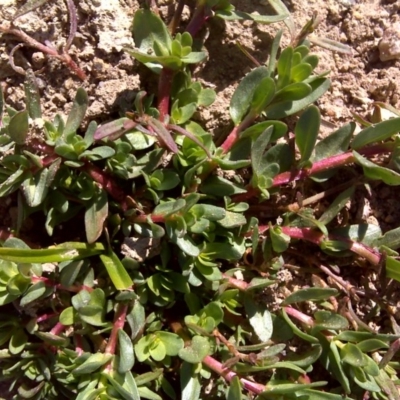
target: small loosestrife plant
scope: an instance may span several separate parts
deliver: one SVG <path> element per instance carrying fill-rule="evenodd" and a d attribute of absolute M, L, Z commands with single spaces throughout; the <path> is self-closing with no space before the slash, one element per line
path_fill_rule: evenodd
<path fill-rule="evenodd" d="M 356 134 L 356 123 L 345 124 L 318 142 L 321 118 L 316 102 L 330 87 L 328 73 L 317 73 L 318 59 L 312 52 L 307 37 L 313 19 L 287 47 L 281 47 L 282 30 L 276 33 L 267 63 L 251 70 L 239 83 L 228 106 L 233 128 L 219 145 L 194 115 L 202 108 L 212 105 L 216 93 L 191 77 L 194 65 L 200 68 L 207 56 L 196 36 L 210 18 L 247 19 L 258 23 L 291 22 L 286 8 L 279 0 L 270 1 L 279 15 L 263 16 L 241 12 L 224 0 L 198 0 L 190 23 L 176 34 L 184 1 L 179 1 L 169 28 L 156 11 L 144 7 L 135 13 L 132 30 L 136 46 L 125 51 L 152 71 L 158 82 L 158 93 L 139 92 L 129 113 L 99 126 L 94 120 L 81 130 L 88 103 L 88 94 L 79 88 L 67 119 L 57 114 L 52 121 L 44 120 L 33 70 L 25 70 L 26 109 L 19 111 L 6 105 L 2 93 L 0 99 L 0 196 L 13 203 L 18 214 L 12 225 L 0 228 L 0 380 L 7 384 L 13 399 L 135 400 L 140 399 L 292 399 L 321 400 L 362 399 L 400 399 L 398 384 L 400 329 L 392 316 L 389 294 L 400 280 L 400 226 L 386 232 L 364 221 L 353 222 L 347 207 L 357 193 L 376 185 L 400 186 L 400 113 L 395 110 L 392 119 L 380 120 L 378 111 L 372 124 L 360 118 L 361 128 Z M 375 272 L 379 293 L 351 285 L 339 265 Z M 314 279 L 297 290 L 284 287 L 288 267 L 300 276 L 313 275 Z M 356 313 L 361 301 L 371 295 L 375 308 L 364 318 Z M 28 236 L 26 220 L 38 221 L 38 235 Z M 380 312 L 387 323 L 378 332 L 371 323 Z M 295 127 L 288 129 L 287 119 L 290 115 Z M 28 2 L 33 9 L 45 2 Z M 377 111 L 391 107 L 377 103 Z"/>

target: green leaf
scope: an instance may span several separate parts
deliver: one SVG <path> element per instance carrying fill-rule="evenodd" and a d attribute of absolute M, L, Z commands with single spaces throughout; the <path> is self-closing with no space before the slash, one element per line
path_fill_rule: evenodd
<path fill-rule="evenodd" d="M 282 29 L 277 32 L 277 33 L 272 43 L 269 59 L 268 66 L 268 76 L 274 76 L 275 72 L 276 63 L 277 59 L 277 55 L 280 47 L 280 42 L 283 34 L 283 30 Z M 289 12 L 285 6 L 283 6 L 286 10 L 287 14 Z M 279 13 L 278 9 L 276 11 Z M 285 12 L 282 13 L 285 14 Z"/>
<path fill-rule="evenodd" d="M 194 204 L 190 209 L 190 213 L 194 215 L 198 218 L 202 217 L 210 221 L 218 221 L 224 219 L 226 215 L 226 212 L 224 208 L 208 204 Z"/>
<path fill-rule="evenodd" d="M 240 380 L 238 376 L 234 376 L 234 378 L 230 381 L 230 385 L 226 396 L 226 400 L 242 400 L 242 386 Z"/>
<path fill-rule="evenodd" d="M 179 357 L 186 362 L 193 364 L 199 363 L 203 361 L 204 357 L 208 355 L 211 349 L 209 340 L 205 337 L 197 335 L 193 337 L 191 342 L 189 346 L 182 348 L 179 352 Z"/>
<path fill-rule="evenodd" d="M 366 365 L 366 361 L 364 359 L 362 351 L 355 345 L 351 343 L 347 343 L 340 351 L 342 358 L 342 362 L 357 367 L 362 367 Z"/>
<path fill-rule="evenodd" d="M 394 171 L 387 168 L 382 167 L 370 161 L 355 151 L 353 151 L 353 155 L 358 163 L 362 166 L 365 176 L 370 179 L 377 180 L 381 180 L 388 185 L 395 186 L 400 185 L 400 174 Z"/>
<path fill-rule="evenodd" d="M 109 158 L 115 155 L 115 150 L 108 146 L 99 146 L 89 150 L 87 150 L 80 154 L 79 157 L 80 160 L 85 159 L 87 159 L 95 161 Z"/>
<path fill-rule="evenodd" d="M 118 329 L 118 334 L 119 356 L 118 372 L 122 374 L 131 370 L 134 365 L 135 360 L 133 346 L 132 341 L 128 334 L 122 329 Z"/>
<path fill-rule="evenodd" d="M 10 119 L 8 127 L 8 132 L 10 137 L 16 144 L 21 145 L 25 144 L 26 139 L 29 131 L 29 114 L 27 110 L 25 110 L 17 113 Z"/>
<path fill-rule="evenodd" d="M 386 276 L 391 279 L 395 279 L 396 281 L 400 282 L 400 261 L 388 256 L 386 259 L 386 265 L 385 263 L 386 272 Z"/>
<path fill-rule="evenodd" d="M 145 311 L 143 306 L 139 301 L 135 301 L 131 311 L 127 316 L 127 321 L 131 329 L 131 337 L 133 340 L 143 331 L 145 324 Z"/>
<path fill-rule="evenodd" d="M 24 84 L 24 90 L 25 92 L 27 109 L 30 117 L 34 120 L 42 117 L 40 102 L 40 97 L 39 92 L 36 81 L 36 78 L 31 68 L 26 69 L 26 78 Z M 25 6 L 28 4 L 27 2 Z"/>
<path fill-rule="evenodd" d="M 181 58 L 182 62 L 188 64 L 193 64 L 198 63 L 204 60 L 207 56 L 208 55 L 204 52 L 191 52 L 186 56 Z"/>
<path fill-rule="evenodd" d="M 195 365 L 189 363 L 184 361 L 181 366 L 180 373 L 181 396 L 181 400 L 199 400 L 200 392 L 202 386 L 200 382 L 199 375 L 195 371 Z"/>
<path fill-rule="evenodd" d="M 314 316 L 317 329 L 321 329 L 342 330 L 348 328 L 348 320 L 344 317 L 336 313 L 324 310 L 320 310 L 315 312 Z"/>
<path fill-rule="evenodd" d="M 276 252 L 281 253 L 285 251 L 286 251 L 289 246 L 291 240 L 290 236 L 283 233 L 282 228 L 276 225 L 277 226 L 270 226 L 269 232 L 272 244 L 273 250 Z"/>
<path fill-rule="evenodd" d="M 277 104 L 285 102 L 285 103 L 303 99 L 311 93 L 312 88 L 309 84 L 302 82 L 297 82 L 284 87 L 284 88 L 277 92 L 273 100 L 272 106 L 275 104 Z"/>
<path fill-rule="evenodd" d="M 380 227 L 376 225 L 370 224 L 356 224 L 334 229 L 330 231 L 331 234 L 341 238 L 346 238 L 355 241 L 360 242 L 368 246 L 375 247 L 378 239 L 381 238 L 382 233 Z"/>
<path fill-rule="evenodd" d="M 329 299 L 332 296 L 338 295 L 338 291 L 333 288 L 321 288 L 315 287 L 313 288 L 300 289 L 290 294 L 282 303 L 282 305 L 287 305 L 299 302 L 308 301 L 321 301 Z"/>
<path fill-rule="evenodd" d="M 335 199 L 325 211 L 319 219 L 319 222 L 326 225 L 339 215 L 339 212 L 344 208 L 347 203 L 352 197 L 355 191 L 355 187 L 350 187 L 344 191 L 338 196 Z"/>
<path fill-rule="evenodd" d="M 156 215 L 161 215 L 165 217 L 176 213 L 181 210 L 185 207 L 186 203 L 184 199 L 180 198 L 181 199 L 173 200 L 161 203 L 153 210 L 153 214 Z"/>
<path fill-rule="evenodd" d="M 291 71 L 291 80 L 294 82 L 301 82 L 308 78 L 311 74 L 313 69 L 311 65 L 307 63 L 303 62 L 293 67 Z"/>
<path fill-rule="evenodd" d="M 278 103 L 273 103 L 265 109 L 265 114 L 268 119 L 281 119 L 305 109 L 308 105 L 313 103 L 320 97 L 329 89 L 330 85 L 329 79 L 321 77 L 307 83 L 312 87 L 311 93 L 305 97 L 299 100 L 295 100 L 285 101 Z"/>
<path fill-rule="evenodd" d="M 41 297 L 46 291 L 46 287 L 44 282 L 43 281 L 39 281 L 33 285 L 29 287 L 29 288 L 25 294 L 22 298 L 20 302 L 21 307 L 25 307 L 28 304 Z"/>
<path fill-rule="evenodd" d="M 64 347 L 68 346 L 69 342 L 69 338 L 63 337 L 53 334 L 49 332 L 42 332 L 38 331 L 34 333 L 36 334 L 35 335 L 46 343 L 51 345 L 54 346 Z"/>
<path fill-rule="evenodd" d="M 66 307 L 61 313 L 59 317 L 59 321 L 64 325 L 68 326 L 69 325 L 73 325 L 75 321 L 75 313 L 73 307 Z"/>
<path fill-rule="evenodd" d="M 241 258 L 243 254 L 238 248 L 233 246 L 229 243 L 223 243 L 215 242 L 211 243 L 205 243 L 200 255 L 205 255 L 209 259 L 237 260 Z"/>
<path fill-rule="evenodd" d="M 378 234 L 376 238 L 371 244 L 372 247 L 376 247 L 380 248 L 381 246 L 385 246 L 390 248 L 391 249 L 395 250 L 399 248 L 400 246 L 400 227 L 399 227 L 385 233 L 383 236 L 379 235 Z"/>
<path fill-rule="evenodd" d="M 351 144 L 351 148 L 356 149 L 363 147 L 368 144 L 377 142 L 385 140 L 389 138 L 400 131 L 400 118 L 394 118 L 379 123 L 366 128 L 357 134 Z"/>
<path fill-rule="evenodd" d="M 338 154 L 344 153 L 348 149 L 352 134 L 356 128 L 356 124 L 352 122 L 348 124 L 343 126 L 328 136 L 317 143 L 313 157 L 310 158 L 312 162 L 318 161 Z"/>
<path fill-rule="evenodd" d="M 245 216 L 239 213 L 228 211 L 226 211 L 226 214 L 224 218 L 220 220 L 218 220 L 218 224 L 227 229 L 230 229 L 245 225 L 247 221 Z"/>
<path fill-rule="evenodd" d="M 171 49 L 172 39 L 166 26 L 162 19 L 153 13 L 148 9 L 139 9 L 135 14 L 133 22 L 132 31 L 136 47 L 145 53 L 150 50 L 152 51 L 154 47 L 154 43 L 157 42 L 162 47 L 168 51 Z"/>
<path fill-rule="evenodd" d="M 23 192 L 27 202 L 30 207 L 36 207 L 40 205 L 44 200 L 47 196 L 48 190 L 54 178 L 56 172 L 61 162 L 58 162 L 56 166 L 52 170 L 45 168 L 38 171 L 35 175 L 30 177 L 23 182 L 22 187 Z"/>
<path fill-rule="evenodd" d="M 263 157 L 265 150 L 269 143 L 273 132 L 273 128 L 274 127 L 270 126 L 265 129 L 265 131 L 261 133 L 255 141 L 253 142 L 251 150 L 251 161 L 254 174 L 258 175 L 262 175 L 264 171 L 269 165 L 264 159 Z"/>
<path fill-rule="evenodd" d="M 97 353 L 90 355 L 83 363 L 76 368 L 72 370 L 72 374 L 75 375 L 79 375 L 77 376 L 83 375 L 90 374 L 96 371 L 102 366 L 108 362 L 108 361 L 114 356 L 110 354 Z"/>
<path fill-rule="evenodd" d="M 254 330 L 260 341 L 267 342 L 271 338 L 273 329 L 273 325 L 271 315 L 268 310 L 263 307 L 256 305 L 251 296 L 247 295 L 245 297 L 244 304 L 247 315 L 249 319 L 250 324 Z"/>
<path fill-rule="evenodd" d="M 267 68 L 262 66 L 255 69 L 245 76 L 238 86 L 232 97 L 230 104 L 230 114 L 233 121 L 237 126 L 240 123 L 247 112 L 257 88 L 261 82 L 264 78 L 268 77 L 268 72 Z"/>
<path fill-rule="evenodd" d="M 9 344 L 9 349 L 11 354 L 15 355 L 21 353 L 24 349 L 28 341 L 28 337 L 26 334 L 23 329 L 17 329 L 13 334 L 11 337 Z"/>
<path fill-rule="evenodd" d="M 226 179 L 218 176 L 213 175 L 206 180 L 200 187 L 200 191 L 205 194 L 207 194 L 220 197 L 231 196 L 235 194 L 246 193 L 246 189 L 241 186 Z"/>
<path fill-rule="evenodd" d="M 319 109 L 315 106 L 312 105 L 305 110 L 302 114 L 297 123 L 295 129 L 295 138 L 296 144 L 299 149 L 301 156 L 300 165 L 302 165 L 311 158 L 319 132 L 321 119 Z"/>
<path fill-rule="evenodd" d="M 255 90 L 251 101 L 250 108 L 252 114 L 258 115 L 264 110 L 267 105 L 271 102 L 275 95 L 275 83 L 273 79 L 269 77 L 264 77 L 261 81 Z"/>
<path fill-rule="evenodd" d="M 385 342 L 381 340 L 377 339 L 367 339 L 357 343 L 357 347 L 364 353 L 374 352 L 381 349 L 388 349 L 389 345 Z"/>
<path fill-rule="evenodd" d="M 133 285 L 133 282 L 122 263 L 121 262 L 118 257 L 115 253 L 111 251 L 107 254 L 101 254 L 100 258 L 104 265 L 107 270 L 109 276 L 114 285 L 117 290 L 125 290 L 129 288 Z"/>
<path fill-rule="evenodd" d="M 282 89 L 290 83 L 292 65 L 293 51 L 293 47 L 287 47 L 283 49 L 277 63 L 277 69 L 278 75 L 277 88 Z"/>
<path fill-rule="evenodd" d="M 156 332 L 157 337 L 160 339 L 165 346 L 166 350 L 165 350 L 167 355 L 172 356 L 176 356 L 183 347 L 184 346 L 184 342 L 182 338 L 180 338 L 177 334 L 169 332 L 161 331 L 157 331 L 159 332 Z"/>
<path fill-rule="evenodd" d="M 17 249 L 4 247 L 0 248 L 0 259 L 20 263 L 46 263 L 59 262 L 72 260 L 76 260 L 96 255 L 104 251 L 104 247 L 100 242 L 93 245 L 90 245 L 86 243 L 72 242 L 65 242 L 65 243 L 45 249 Z"/>
<path fill-rule="evenodd" d="M 121 395 L 124 400 L 140 400 L 140 394 L 133 377 L 130 379 L 130 383 L 129 387 L 126 383 L 126 380 L 122 383 L 123 378 L 120 378 L 121 382 L 121 385 L 116 379 L 112 378 L 109 374 L 107 374 L 107 378 L 111 384 L 114 389 Z M 107 400 L 111 398 L 107 397 Z"/>
<path fill-rule="evenodd" d="M 218 10 L 215 11 L 215 15 L 225 20 L 251 20 L 256 22 L 261 23 L 269 24 L 279 22 L 287 18 L 289 14 L 273 15 L 261 15 L 257 13 L 248 13 L 240 11 L 236 11 L 234 8 L 227 10 L 228 9 Z"/>
<path fill-rule="evenodd" d="M 93 197 L 88 207 L 86 208 L 84 220 L 85 222 L 85 230 L 88 244 L 92 244 L 99 238 L 102 233 L 104 227 L 104 223 L 108 215 L 108 198 L 106 192 L 103 190 L 99 190 Z"/>
<path fill-rule="evenodd" d="M 80 126 L 82 122 L 86 112 L 88 105 L 89 99 L 88 101 L 88 96 L 86 92 L 83 88 L 78 88 L 71 110 L 68 116 L 66 124 L 64 130 L 63 135 L 66 140 L 72 135 L 74 135 Z"/>
<path fill-rule="evenodd" d="M 162 361 L 165 359 L 166 355 L 166 345 L 162 342 L 160 342 L 155 345 L 150 345 L 149 350 L 150 355 L 154 360 L 155 361 Z"/>

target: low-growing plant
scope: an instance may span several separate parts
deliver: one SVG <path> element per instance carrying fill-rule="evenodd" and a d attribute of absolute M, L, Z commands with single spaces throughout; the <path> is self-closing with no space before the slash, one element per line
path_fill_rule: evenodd
<path fill-rule="evenodd" d="M 240 81 L 229 104 L 232 129 L 220 145 L 195 117 L 198 110 L 212 105 L 216 93 L 192 78 L 191 66 L 205 60 L 208 54 L 193 39 L 209 18 L 249 19 L 261 24 L 285 20 L 287 10 L 278 0 L 270 1 L 280 15 L 264 16 L 239 12 L 226 0 L 198 0 L 188 26 L 176 34 L 184 1 L 179 2 L 170 29 L 150 7 L 136 11 L 132 28 L 136 47 L 125 50 L 159 76 L 158 94 L 137 93 L 131 112 L 99 126 L 93 120 L 81 129 L 88 104 L 87 92 L 79 88 L 67 119 L 57 114 L 52 121 L 44 120 L 33 70 L 26 69 L 26 109 L 19 111 L 7 106 L 1 93 L 0 102 L 1 145 L 0 196 L 10 199 L 18 212 L 13 226 L 1 227 L 0 268 L 0 380 L 7 383 L 14 399 L 203 399 L 207 398 L 246 399 L 399 399 L 396 352 L 400 342 L 400 330 L 393 317 L 389 296 L 400 280 L 399 226 L 383 234 L 379 226 L 353 220 L 347 208 L 357 192 L 369 189 L 376 182 L 390 186 L 400 185 L 399 154 L 400 117 L 380 121 L 376 112 L 373 124 L 358 118 L 364 125 L 356 134 L 356 123 L 347 123 L 319 141 L 321 114 L 315 102 L 331 87 L 327 72 L 317 72 L 318 57 L 311 52 L 307 36 L 312 30 L 312 20 L 288 47 L 281 47 L 282 30 L 276 33 L 267 63 L 254 68 Z M 352 285 L 339 265 L 373 272 L 380 294 Z M 355 307 L 369 295 L 375 306 L 370 315 L 361 318 Z M 303 278 L 302 288 L 285 287 L 285 275 L 290 269 Z M 25 226 L 28 218 L 37 222 L 40 236 L 31 236 Z M 378 313 L 388 323 L 378 332 L 371 323 Z M 313 287 L 303 281 L 310 272 L 313 276 Z M 290 116 L 295 128 L 291 132 L 285 121 Z M 321 277 L 327 275 L 335 284 L 328 285 Z M 324 200 L 325 208 L 316 207 Z M 381 103 L 377 108 L 391 108 Z"/>

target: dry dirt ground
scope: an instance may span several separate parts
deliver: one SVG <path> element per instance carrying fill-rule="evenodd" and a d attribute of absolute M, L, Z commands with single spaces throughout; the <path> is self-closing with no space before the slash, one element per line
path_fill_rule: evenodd
<path fill-rule="evenodd" d="M 319 72 L 330 70 L 331 88 L 319 101 L 324 122 L 323 130 L 327 132 L 353 119 L 352 112 L 368 120 L 375 101 L 382 101 L 400 109 L 400 82 L 399 77 L 400 59 L 400 1 L 386 0 L 283 0 L 293 16 L 298 31 L 317 12 L 322 21 L 314 34 L 350 45 L 353 55 L 343 55 L 319 48 L 312 48 L 320 57 Z M 83 86 L 88 93 L 91 103 L 86 120 L 105 121 L 116 116 L 121 108 L 129 108 L 137 91 L 143 89 L 153 93 L 157 87 L 153 75 L 123 51 L 123 46 L 134 46 L 130 30 L 132 19 L 141 2 L 134 0 L 75 0 L 78 13 L 78 33 L 71 48 L 71 55 L 89 77 L 84 83 L 62 63 L 26 47 L 15 53 L 15 64 L 22 65 L 27 60 L 35 70 L 44 70 L 37 75 L 42 97 L 42 107 L 46 117 L 51 117 L 56 113 L 67 115 L 78 87 Z M 227 22 L 213 18 L 209 25 L 205 45 L 210 57 L 195 71 L 194 76 L 217 91 L 217 99 L 213 105 L 196 116 L 216 136 L 226 134 L 231 128 L 228 110 L 230 99 L 239 81 L 254 65 L 236 46 L 237 41 L 261 63 L 267 61 L 271 40 L 278 29 L 285 28 L 284 24 L 262 25 L 251 22 Z M 49 41 L 57 48 L 62 48 L 68 37 L 69 24 L 66 3 L 62 0 L 49 0 L 47 4 L 17 19 L 15 25 L 40 42 Z M 383 231 L 399 226 L 400 218 L 400 203 L 395 189 L 385 187 L 383 191 L 378 184 L 371 192 L 358 198 L 355 212 L 360 219 L 379 224 Z M 9 53 L 20 40 L 10 35 L 2 35 L 0 39 L 0 81 L 3 86 L 7 103 L 18 109 L 24 109 L 23 76 L 16 73 L 9 64 Z M 238 10 L 263 14 L 273 14 L 266 0 L 237 0 L 232 2 Z M 8 19 L 27 1 L 11 0 L 0 0 L 0 22 Z M 157 0 L 161 14 L 168 21 L 172 16 L 176 0 Z M 389 51 L 394 59 L 381 61 L 380 47 Z M 191 11 L 185 7 L 182 24 L 187 23 Z M 283 40 L 290 41 L 287 31 Z"/>

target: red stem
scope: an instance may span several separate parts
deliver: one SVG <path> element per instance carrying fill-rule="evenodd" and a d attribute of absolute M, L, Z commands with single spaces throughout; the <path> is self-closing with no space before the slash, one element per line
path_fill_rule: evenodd
<path fill-rule="evenodd" d="M 45 321 L 58 315 L 60 314 L 57 313 L 52 313 L 48 314 L 44 314 L 40 316 L 36 319 L 36 323 L 39 323 Z"/>
<path fill-rule="evenodd" d="M 158 106 L 157 106 L 159 113 L 159 119 L 163 124 L 166 120 L 166 117 L 169 113 L 169 107 L 172 83 L 174 75 L 174 71 L 164 67 L 161 71 L 159 80 L 158 89 Z"/>
<path fill-rule="evenodd" d="M 328 235 L 327 237 L 322 233 L 315 230 L 311 228 L 304 228 L 290 227 L 284 226 L 286 227 L 282 227 L 282 232 L 288 235 L 292 238 L 298 239 L 302 239 L 313 243 L 319 245 L 326 239 L 331 240 L 335 240 L 340 241 L 344 243 L 349 244 L 349 250 L 367 259 L 371 264 L 376 265 L 380 263 L 382 257 L 380 253 L 369 247 L 361 243 L 359 243 L 349 239 L 334 235 Z"/>
<path fill-rule="evenodd" d="M 128 205 L 126 202 L 126 195 L 123 191 L 110 176 L 99 168 L 91 164 L 87 163 L 84 169 L 96 182 L 100 184 L 102 188 L 108 192 L 113 199 L 121 203 L 121 206 L 124 211 L 128 209 Z"/>
<path fill-rule="evenodd" d="M 105 351 L 106 354 L 115 354 L 115 351 L 118 339 L 118 331 L 124 327 L 125 322 L 128 309 L 128 304 L 123 303 L 119 303 L 116 311 L 113 323 L 113 327 Z"/>
<path fill-rule="evenodd" d="M 237 374 L 231 370 L 225 367 L 211 356 L 207 356 L 203 359 L 202 363 L 210 369 L 215 372 L 219 375 L 223 377 L 227 382 L 231 382 L 231 381 Z M 245 389 L 255 394 L 260 394 L 266 390 L 266 388 L 264 385 L 253 382 L 244 378 L 239 377 L 240 381 Z"/>
<path fill-rule="evenodd" d="M 64 325 L 59 322 L 51 329 L 52 330 L 48 333 L 55 335 L 59 335 L 60 334 L 64 331 L 65 327 Z"/>
<path fill-rule="evenodd" d="M 198 33 L 202 28 L 207 21 L 212 15 L 210 11 L 206 9 L 205 4 L 202 4 L 197 7 L 192 19 L 191 20 L 186 29 L 187 32 L 191 34 L 192 37 L 196 36 Z M 205 3 L 204 0 L 203 3 Z"/>
<path fill-rule="evenodd" d="M 314 163 L 311 168 L 284 172 L 274 177 L 272 187 L 276 187 L 311 176 L 320 172 L 336 168 L 354 162 L 352 150 L 341 154 L 332 156 Z M 358 151 L 361 155 L 368 156 L 385 153 L 392 151 L 392 143 L 377 145 L 364 148 Z M 233 202 L 239 202 L 248 200 L 260 194 L 258 188 L 249 187 L 246 193 L 233 196 Z"/>
<path fill-rule="evenodd" d="M 223 149 L 223 153 L 227 153 L 233 146 L 237 141 L 239 138 L 241 132 L 249 127 L 254 121 L 257 117 L 257 115 L 252 114 L 254 113 L 249 113 L 239 125 L 235 126 L 228 136 L 225 140 L 220 147 L 221 148 Z"/>
<path fill-rule="evenodd" d="M 293 317 L 299 321 L 305 324 L 309 327 L 312 327 L 314 324 L 314 319 L 311 317 L 291 307 L 284 307 L 285 312 L 289 315 Z"/>
<path fill-rule="evenodd" d="M 84 353 L 83 346 L 82 335 L 78 334 L 75 334 L 74 337 L 76 345 L 75 348 L 76 353 L 77 351 L 78 356 L 82 355 Z"/>
<path fill-rule="evenodd" d="M 135 217 L 133 222 L 138 223 L 147 223 L 149 216 L 153 223 L 164 223 L 165 221 L 165 216 L 161 215 L 154 215 L 150 214 L 150 215 L 143 214 Z"/>

